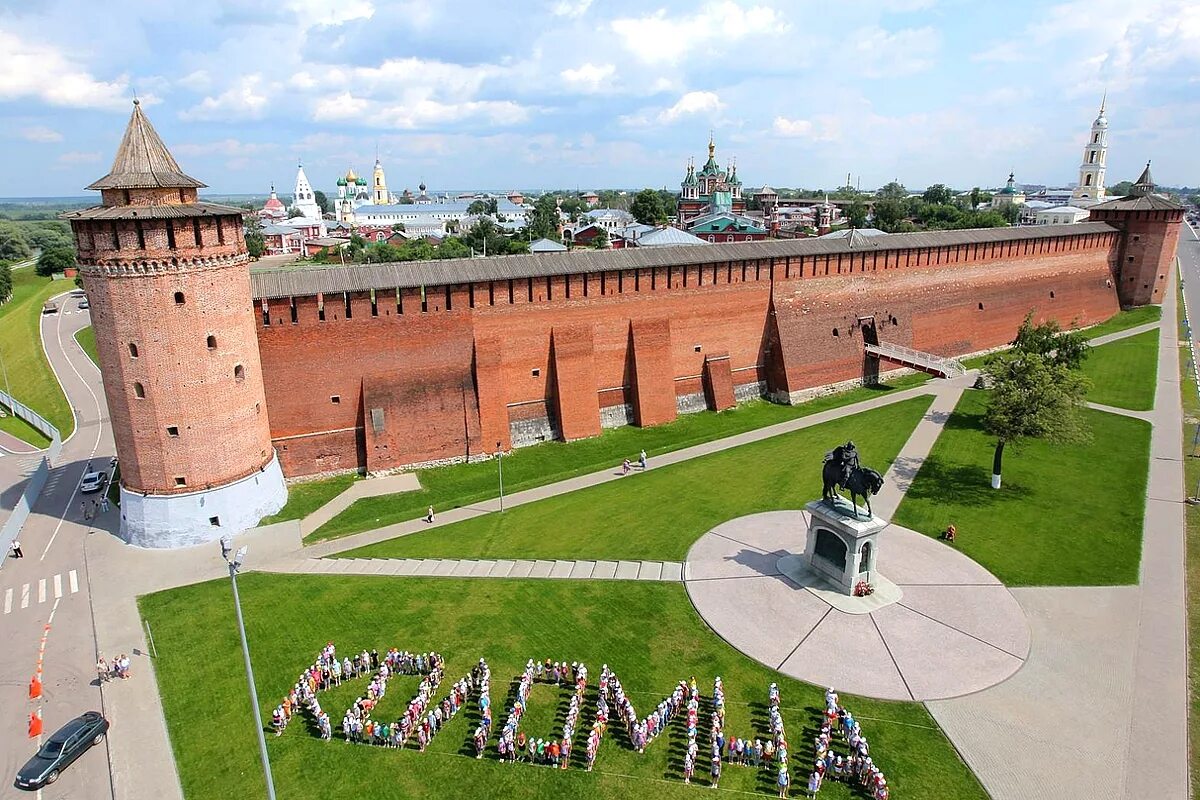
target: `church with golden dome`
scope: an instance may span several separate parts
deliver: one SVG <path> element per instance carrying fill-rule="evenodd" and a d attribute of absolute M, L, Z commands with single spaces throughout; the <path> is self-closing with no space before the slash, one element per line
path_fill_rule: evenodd
<path fill-rule="evenodd" d="M 370 182 L 356 173 L 351 167 L 345 175 L 337 180 L 337 196 L 335 208 L 337 222 L 354 223 L 356 209 L 369 205 L 390 205 L 398 202 L 397 198 L 387 190 L 385 173 L 380 160 L 376 158 Z"/>

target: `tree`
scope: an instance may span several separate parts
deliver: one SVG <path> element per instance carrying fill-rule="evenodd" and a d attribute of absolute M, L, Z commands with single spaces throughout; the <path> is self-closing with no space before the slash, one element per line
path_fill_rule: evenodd
<path fill-rule="evenodd" d="M 8 301 L 12 294 L 12 274 L 10 262 L 6 261 L 0 261 L 0 304 Z"/>
<path fill-rule="evenodd" d="M 597 233 L 593 238 L 591 246 L 596 249 L 604 249 L 608 247 L 609 243 L 609 237 L 607 231 L 602 228 L 597 228 Z"/>
<path fill-rule="evenodd" d="M 535 201 L 533 211 L 527 218 L 528 234 L 530 238 L 547 238 L 557 240 L 559 236 L 559 214 L 556 199 L 553 195 L 547 194 L 540 197 Z"/>
<path fill-rule="evenodd" d="M 971 210 L 977 209 L 982 200 L 982 193 L 979 187 L 972 187 L 970 194 L 970 200 Z"/>
<path fill-rule="evenodd" d="M 67 269 L 76 267 L 76 254 L 72 247 L 65 245 L 57 245 L 42 251 L 37 261 L 35 270 L 38 275 L 47 277 L 57 273 L 62 273 Z"/>
<path fill-rule="evenodd" d="M 456 258 L 468 258 L 471 254 L 470 248 L 462 242 L 462 240 L 456 237 L 447 237 L 437 246 L 434 257 L 439 259 Z"/>
<path fill-rule="evenodd" d="M 493 215 L 497 213 L 498 205 L 496 198 L 489 198 L 474 201 L 468 206 L 467 213 L 469 215 L 478 216 Z"/>
<path fill-rule="evenodd" d="M 32 251 L 24 232 L 18 225 L 8 221 L 0 221 L 0 260 L 15 261 L 22 261 L 31 257 Z"/>
<path fill-rule="evenodd" d="M 855 197 L 849 206 L 845 207 L 844 214 L 851 228 L 859 229 L 865 227 L 868 211 L 866 204 L 859 197 Z"/>
<path fill-rule="evenodd" d="M 934 184 L 926 189 L 922 197 L 926 203 L 937 205 L 942 204 L 950 204 L 953 198 L 953 192 L 943 184 Z"/>
<path fill-rule="evenodd" d="M 1009 225 L 1015 224 L 1019 221 L 1021 212 L 1020 207 L 1014 203 L 1006 203 L 1001 205 L 999 211 Z"/>
<path fill-rule="evenodd" d="M 250 219 L 245 226 L 244 236 L 249 256 L 255 259 L 260 258 L 265 252 L 266 247 L 261 224 L 257 219 Z"/>
<path fill-rule="evenodd" d="M 876 227 L 882 230 L 891 232 L 905 216 L 905 205 L 901 200 L 894 198 L 884 198 L 876 201 L 874 215 Z"/>
<path fill-rule="evenodd" d="M 330 213 L 332 210 L 332 206 L 326 194 L 320 190 L 314 190 L 314 197 L 317 204 L 322 213 Z"/>
<path fill-rule="evenodd" d="M 630 204 L 630 212 L 638 222 L 649 225 L 657 225 L 664 224 L 667 220 L 668 215 L 661 196 L 655 189 L 643 189 L 635 194 Z"/>
<path fill-rule="evenodd" d="M 293 205 L 287 209 L 286 213 L 288 218 L 303 217 L 303 213 L 301 211 L 297 206 Z"/>
<path fill-rule="evenodd" d="M 1127 196 L 1132 190 L 1133 185 L 1131 181 L 1125 180 L 1127 181 L 1122 181 L 1107 189 L 1107 193 L 1116 196 Z"/>
<path fill-rule="evenodd" d="M 1027 438 L 1041 439 L 1060 444 L 1085 442 L 1089 435 L 1079 413 L 1085 404 L 1090 381 L 1077 370 L 1087 353 L 1087 343 L 1078 332 L 1061 333 L 1054 322 L 1032 325 L 1032 316 L 1028 314 L 1019 331 L 1011 349 L 990 358 L 984 370 L 991 382 L 988 407 L 983 420 L 984 429 L 996 439 L 993 461 L 992 486 L 1000 489 L 1003 453 L 1006 446 Z"/>
<path fill-rule="evenodd" d="M 896 181 L 892 181 L 882 187 L 877 193 L 877 198 L 886 199 L 902 200 L 908 197 L 908 192 L 904 185 Z"/>
<path fill-rule="evenodd" d="M 406 230 L 404 223 L 395 223 L 391 226 L 392 232 L 405 232 Z"/>

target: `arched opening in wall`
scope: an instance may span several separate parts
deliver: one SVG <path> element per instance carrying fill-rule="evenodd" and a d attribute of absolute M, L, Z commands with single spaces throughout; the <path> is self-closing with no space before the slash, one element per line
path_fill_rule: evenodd
<path fill-rule="evenodd" d="M 185 298 L 184 293 L 180 291 L 176 291 L 174 294 L 174 301 L 176 305 L 183 305 L 185 302 Z"/>
<path fill-rule="evenodd" d="M 208 335 L 206 341 L 206 345 L 209 350 L 215 350 L 217 347 L 217 341 L 215 335 Z"/>
<path fill-rule="evenodd" d="M 833 337 L 839 337 L 839 331 L 837 328 L 833 328 L 832 333 Z"/>
<path fill-rule="evenodd" d="M 1054 299 L 1055 297 L 1055 293 L 1054 291 L 1050 291 L 1049 295 L 1051 299 Z"/>
<path fill-rule="evenodd" d="M 243 365 L 239 364 L 234 367 L 234 376 L 236 381 L 240 382 L 245 379 L 245 374 Z"/>
<path fill-rule="evenodd" d="M 144 399 L 146 395 L 144 387 L 140 382 L 135 382 L 133 386 L 134 392 L 135 397 L 139 399 Z"/>
<path fill-rule="evenodd" d="M 984 310 L 984 305 L 981 301 L 979 304 L 978 302 L 978 310 Z"/>
<path fill-rule="evenodd" d="M 136 344 L 132 342 L 128 343 L 128 348 L 130 356 L 135 359 L 138 358 L 139 353 L 138 348 Z"/>
<path fill-rule="evenodd" d="M 1091 174 L 1089 174 L 1085 176 L 1085 186 L 1091 186 L 1092 184 L 1092 178 Z"/>

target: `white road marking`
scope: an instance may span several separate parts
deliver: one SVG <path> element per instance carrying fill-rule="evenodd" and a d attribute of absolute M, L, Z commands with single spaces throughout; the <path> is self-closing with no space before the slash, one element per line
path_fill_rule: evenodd
<path fill-rule="evenodd" d="M 39 579 L 38 588 L 38 603 L 40 604 L 45 602 L 46 598 L 46 592 L 47 586 L 46 579 Z"/>
<path fill-rule="evenodd" d="M 13 596 L 13 588 L 6 589 L 5 597 L 4 614 L 6 615 L 11 612 Z"/>
<path fill-rule="evenodd" d="M 62 589 L 62 585 L 61 574 L 54 574 L 53 579 L 54 597 L 57 599 L 61 598 L 63 594 Z"/>
<path fill-rule="evenodd" d="M 22 590 L 21 602 L 20 606 L 23 610 L 28 607 L 30 599 L 30 584 L 27 583 L 23 585 Z"/>
<path fill-rule="evenodd" d="M 70 593 L 75 594 L 78 590 L 78 579 L 76 570 L 73 569 L 68 572 Z"/>

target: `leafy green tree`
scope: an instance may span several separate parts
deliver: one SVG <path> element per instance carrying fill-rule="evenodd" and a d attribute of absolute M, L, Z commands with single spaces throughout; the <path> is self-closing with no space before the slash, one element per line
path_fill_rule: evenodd
<path fill-rule="evenodd" d="M 72 247 L 64 245 L 58 245 L 42 251 L 37 261 L 35 269 L 36 273 L 41 276 L 50 276 L 76 266 L 76 254 Z"/>
<path fill-rule="evenodd" d="M 434 257 L 439 259 L 458 258 L 465 258 L 471 256 L 471 250 L 462 240 L 456 237 L 447 237 L 437 246 Z"/>
<path fill-rule="evenodd" d="M 320 190 L 314 190 L 314 199 L 322 213 L 330 213 L 332 210 L 332 206 L 326 194 Z"/>
<path fill-rule="evenodd" d="M 467 211 L 468 215 L 483 216 L 496 214 L 498 210 L 498 204 L 496 198 L 487 198 L 489 199 L 475 200 L 469 205 Z"/>
<path fill-rule="evenodd" d="M 905 205 L 900 199 L 892 198 L 884 198 L 876 201 L 874 209 L 875 224 L 879 229 L 890 232 L 894 230 L 898 223 L 905 218 Z"/>
<path fill-rule="evenodd" d="M 844 214 L 851 228 L 860 229 L 866 226 L 866 222 L 868 214 L 868 209 L 866 205 L 860 197 L 855 197 L 849 206 L 845 206 Z"/>
<path fill-rule="evenodd" d="M 559 240 L 559 217 L 557 199 L 554 195 L 546 194 L 538 198 L 534 203 L 534 208 L 531 214 L 527 217 L 528 232 L 529 238 L 545 238 Z"/>
<path fill-rule="evenodd" d="M 0 259 L 14 262 L 26 260 L 32 256 L 32 251 L 24 232 L 20 226 L 8 221 L 0 221 Z"/>
<path fill-rule="evenodd" d="M 638 222 L 649 225 L 657 225 L 664 224 L 667 220 L 668 215 L 661 197 L 657 191 L 652 189 L 643 189 L 635 194 L 630 204 L 629 211 Z"/>
<path fill-rule="evenodd" d="M 265 252 L 266 248 L 261 223 L 255 219 L 247 222 L 244 234 L 248 253 L 250 257 L 256 259 L 261 257 Z"/>
<path fill-rule="evenodd" d="M 922 197 L 926 203 L 937 205 L 942 204 L 950 204 L 953 198 L 953 192 L 943 184 L 934 184 L 926 189 Z"/>
<path fill-rule="evenodd" d="M 597 228 L 597 235 L 593 238 L 591 246 L 596 249 L 604 249 L 608 247 L 609 241 L 609 237 L 607 231 L 603 228 Z"/>
<path fill-rule="evenodd" d="M 908 197 L 908 192 L 904 185 L 896 181 L 892 181 L 883 186 L 877 193 L 877 197 L 883 199 L 903 200 Z"/>
<path fill-rule="evenodd" d="M 1133 185 L 1132 181 L 1124 180 L 1107 189 L 1107 193 L 1116 196 L 1127 196 L 1132 190 Z"/>
<path fill-rule="evenodd" d="M 1000 206 L 999 211 L 1009 225 L 1015 224 L 1019 221 L 1021 211 L 1019 206 L 1014 203 L 1007 203 Z"/>
<path fill-rule="evenodd" d="M 983 194 L 979 187 L 972 187 L 970 194 L 970 200 L 971 210 L 977 209 L 982 200 L 982 196 Z"/>
<path fill-rule="evenodd" d="M 12 294 L 13 283 L 12 278 L 11 264 L 7 261 L 0 261 L 0 304 L 8 301 Z"/>
<path fill-rule="evenodd" d="M 1003 453 L 1006 446 L 1030 438 L 1065 444 L 1085 442 L 1090 436 L 1079 412 L 1085 405 L 1090 381 L 1077 370 L 1087 356 L 1087 344 L 1079 332 L 1062 333 L 1054 322 L 1034 326 L 1031 313 L 1025 319 L 1010 350 L 992 356 L 984 369 L 991 385 L 988 407 L 984 419 L 984 429 L 997 439 L 993 457 L 992 486 L 999 489 L 1001 482 Z"/>

